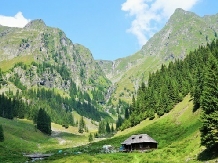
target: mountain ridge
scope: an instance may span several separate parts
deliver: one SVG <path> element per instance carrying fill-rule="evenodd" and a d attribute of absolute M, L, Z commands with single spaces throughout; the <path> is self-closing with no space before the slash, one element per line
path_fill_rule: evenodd
<path fill-rule="evenodd" d="M 74 73 L 73 79 L 77 85 L 86 89 L 91 86 L 89 83 L 92 78 L 93 84 L 97 83 L 94 81 L 98 80 L 102 81 L 102 85 L 108 86 L 109 81 L 99 67 L 99 65 L 95 62 L 90 50 L 79 44 L 73 44 L 71 40 L 67 38 L 64 32 L 57 28 L 53 28 L 45 26 L 44 20 L 38 19 L 30 22 L 23 28 L 19 29 L 17 28 L 9 28 L 5 27 L 7 32 L 3 31 L 4 35 L 0 38 L 0 42 L 1 46 L 0 51 L 0 61 L 9 61 L 15 58 L 28 55 L 32 56 L 32 61 L 40 63 L 49 63 L 53 65 L 64 65 L 68 68 L 71 73 Z"/>
<path fill-rule="evenodd" d="M 196 49 L 201 45 L 205 46 L 208 43 L 212 42 L 213 39 L 217 38 L 218 29 L 217 22 L 218 18 L 218 14 L 214 15 L 201 17 L 192 12 L 186 11 L 182 9 L 176 9 L 163 28 L 152 37 L 148 41 L 141 49 L 141 50 L 130 56 L 117 60 L 113 61 L 115 66 L 113 73 L 104 64 L 100 65 L 105 72 L 106 76 L 110 76 L 109 78 L 114 81 L 117 88 L 115 92 L 112 96 L 114 103 L 117 103 L 117 99 L 121 97 L 122 100 L 126 100 L 130 102 L 131 98 L 132 98 L 126 90 L 125 87 L 131 88 L 131 92 L 137 92 L 138 87 L 142 81 L 146 82 L 150 73 L 154 72 L 160 68 L 162 64 L 167 64 L 171 61 L 178 59 L 184 59 L 188 55 L 189 51 L 192 51 Z M 153 63 L 148 62 L 148 60 L 152 60 Z M 122 98 L 121 94 L 125 94 Z M 130 64 L 132 67 L 128 68 Z"/>

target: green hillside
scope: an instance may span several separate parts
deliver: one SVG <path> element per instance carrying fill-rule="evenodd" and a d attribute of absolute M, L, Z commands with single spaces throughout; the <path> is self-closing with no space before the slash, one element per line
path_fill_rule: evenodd
<path fill-rule="evenodd" d="M 0 27 L 0 93 L 5 95 L 9 98 L 15 99 L 19 94 L 24 103 L 29 102 L 25 114 L 28 114 L 32 107 L 37 110 L 41 107 L 46 109 L 49 113 L 53 122 L 61 124 L 65 123 L 63 119 L 67 120 L 64 113 L 71 114 L 71 110 L 75 110 L 81 115 L 94 120 L 100 121 L 101 117 L 109 116 L 102 108 L 101 104 L 105 102 L 104 98 L 111 83 L 94 59 L 89 49 L 79 44 L 73 44 L 71 40 L 67 38 L 64 32 L 59 29 L 46 26 L 43 20 L 40 19 L 29 22 L 24 28 L 18 28 Z M 51 93 L 58 96 L 54 102 L 54 97 L 46 96 Z M 28 117 L 26 115 L 18 118 L 33 119 L 33 116 Z M 39 96 L 39 92 L 43 93 Z M 70 124 L 74 126 L 74 122 Z M 57 116 L 60 119 L 57 121 Z M 54 114 L 54 109 L 56 113 Z"/>
<path fill-rule="evenodd" d="M 213 39 L 217 38 L 218 29 L 216 21 L 217 23 L 218 14 L 214 15 L 201 17 L 191 12 L 185 11 L 182 9 L 176 9 L 174 13 L 170 18 L 164 27 L 152 37 L 148 41 L 142 48 L 141 50 L 134 54 L 130 56 L 113 61 L 113 63 L 108 66 L 108 62 L 104 62 L 100 65 L 108 78 L 115 84 L 115 90 L 111 97 L 114 104 L 117 104 L 118 98 L 129 102 L 131 98 L 130 92 L 134 93 L 137 92 L 138 88 L 142 81 L 148 81 L 149 72 L 155 72 L 161 67 L 161 63 L 167 65 L 170 61 L 174 61 L 177 59 L 183 60 L 190 52 L 196 49 L 201 45 L 205 46 L 207 43 L 211 43 Z"/>
<path fill-rule="evenodd" d="M 25 153 L 44 153 L 51 152 L 55 154 L 47 160 L 42 161 L 45 162 L 94 162 L 98 163 L 103 162 L 126 162 L 126 161 L 134 163 L 141 162 L 200 162 L 208 159 L 204 153 L 204 147 L 200 146 L 200 135 L 199 128 L 201 124 L 200 120 L 201 110 L 193 111 L 193 102 L 190 97 L 190 94 L 184 98 L 184 100 L 178 104 L 171 111 L 160 118 L 156 118 L 153 120 L 145 120 L 136 126 L 117 133 L 113 138 L 94 143 L 80 147 L 70 148 L 79 142 L 84 143 L 88 141 L 87 136 L 71 134 L 75 132 L 73 128 L 68 131 L 63 129 L 57 125 L 53 124 L 53 129 L 64 132 L 58 136 L 60 137 L 51 137 L 43 135 L 41 132 L 35 130 L 34 126 L 30 121 L 22 120 L 7 120 L 0 117 L 0 124 L 3 124 L 5 138 L 5 142 L 0 143 L 0 160 L 4 160 L 4 162 L 24 162 L 26 158 L 22 156 Z M 118 150 L 121 142 L 133 134 L 139 134 L 142 133 L 146 133 L 156 140 L 158 143 L 158 149 L 151 152 L 141 153 L 136 152 L 130 153 L 118 153 L 106 154 L 100 153 L 102 146 L 106 144 L 111 144 Z M 67 141 L 67 144 L 60 144 L 60 139 Z M 57 153 L 61 148 L 63 153 Z M 214 159 L 211 155 L 209 159 Z M 77 152 L 81 152 L 81 154 L 76 154 Z"/>
<path fill-rule="evenodd" d="M 23 157 L 23 154 L 38 153 L 43 153 L 49 150 L 66 148 L 67 147 L 71 147 L 86 144 L 88 143 L 88 139 L 87 134 L 78 134 L 78 128 L 70 126 L 68 129 L 66 129 L 60 125 L 56 124 L 52 124 L 52 135 L 48 136 L 42 133 L 38 130 L 35 127 L 32 123 L 32 121 L 15 119 L 11 120 L 5 119 L 0 117 L 0 124 L 2 124 L 4 132 L 5 141 L 0 143 L 0 162 L 20 162 L 18 163 L 24 162 L 28 158 Z"/>
<path fill-rule="evenodd" d="M 70 149 L 65 149 L 66 156 L 57 154 L 49 158 L 48 162 L 98 162 L 114 162 L 112 163 L 121 162 L 129 162 L 133 163 L 142 162 L 165 162 L 163 163 L 170 162 L 199 162 L 207 160 L 207 158 L 203 157 L 202 158 L 204 147 L 200 146 L 200 136 L 199 127 L 202 125 L 199 119 L 201 114 L 201 109 L 193 113 L 193 103 L 188 94 L 183 101 L 176 105 L 174 109 L 160 118 L 156 118 L 153 120 L 145 120 L 135 127 L 117 133 L 113 138 L 90 144 L 91 145 Z M 140 153 L 136 152 L 130 153 L 123 153 L 103 154 L 99 153 L 103 145 L 108 144 L 113 145 L 117 149 L 119 149 L 120 143 L 130 136 L 134 134 L 140 134 L 145 133 L 149 135 L 153 138 L 158 142 L 158 149 L 150 152 Z M 76 155 L 75 152 L 83 152 L 79 155 Z"/>
<path fill-rule="evenodd" d="M 94 59 L 89 49 L 79 44 L 73 44 L 71 40 L 67 38 L 64 32 L 59 29 L 46 26 L 43 20 L 40 19 L 29 22 L 24 28 L 18 28 L 0 27 L 0 69 L 4 72 L 3 77 L 5 81 L 9 81 L 12 78 L 19 76 L 20 83 L 28 89 L 34 86 L 39 86 L 39 82 L 43 80 L 44 82 L 44 87 L 49 88 L 57 88 L 69 94 L 69 88 L 73 81 L 76 85 L 83 93 L 85 92 L 90 94 L 93 89 L 103 98 L 107 91 L 107 89 L 111 83 L 106 77 L 104 73 Z"/>

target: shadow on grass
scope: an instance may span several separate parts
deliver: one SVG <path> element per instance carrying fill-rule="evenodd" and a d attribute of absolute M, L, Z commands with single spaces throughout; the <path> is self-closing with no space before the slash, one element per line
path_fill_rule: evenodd
<path fill-rule="evenodd" d="M 210 149 L 206 149 L 199 154 L 197 159 L 200 161 L 206 161 L 211 160 L 217 158 L 218 160 L 218 143 L 217 145 Z"/>

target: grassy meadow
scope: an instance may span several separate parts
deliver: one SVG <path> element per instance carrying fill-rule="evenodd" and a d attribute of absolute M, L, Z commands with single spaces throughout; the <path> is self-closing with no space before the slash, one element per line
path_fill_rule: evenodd
<path fill-rule="evenodd" d="M 62 154 L 58 154 L 58 151 L 51 151 L 55 153 L 55 154 L 47 160 L 43 160 L 46 162 L 55 162 L 53 163 L 62 162 L 74 162 L 89 163 L 93 162 L 98 163 L 104 162 L 105 163 L 127 162 L 136 163 L 145 163 L 143 162 L 155 163 L 190 162 L 201 162 L 203 161 L 214 162 L 217 156 L 211 157 L 214 160 L 209 160 L 205 157 L 204 152 L 204 147 L 200 146 L 200 136 L 199 127 L 201 126 L 200 117 L 201 111 L 200 109 L 194 112 L 193 111 L 193 104 L 189 95 L 184 98 L 184 100 L 176 105 L 174 109 L 169 113 L 159 118 L 156 117 L 155 119 L 150 121 L 148 120 L 143 121 L 143 122 L 135 127 L 119 132 L 112 138 L 108 139 L 82 146 L 74 148 L 70 148 L 64 149 Z M 146 133 L 156 140 L 158 143 L 158 148 L 159 149 L 143 153 L 137 151 L 130 153 L 114 153 L 106 154 L 101 152 L 102 146 L 106 144 L 110 144 L 118 151 L 121 142 L 133 134 L 139 134 L 142 133 Z"/>
<path fill-rule="evenodd" d="M 34 59 L 33 55 L 28 55 L 24 56 L 20 56 L 12 59 L 8 61 L 4 61 L 0 62 L 0 68 L 1 68 L 3 72 L 7 71 L 12 68 L 13 68 L 13 66 L 17 63 L 22 62 L 28 65 L 30 65 L 34 60 Z"/>
<path fill-rule="evenodd" d="M 52 136 L 47 136 L 36 130 L 35 129 L 31 121 L 25 120 L 7 120 L 0 117 L 0 124 L 2 124 L 5 132 L 5 142 L 0 143 L 0 162 L 25 162 L 26 158 L 21 155 L 24 153 L 53 153 L 54 155 L 45 160 L 41 160 L 40 162 L 69 163 L 73 162 L 88 163 L 119 163 L 125 162 L 136 163 L 145 163 L 143 162 L 156 163 L 188 162 L 192 163 L 209 161 L 207 162 L 214 162 L 218 156 L 214 153 L 209 156 L 207 151 L 204 151 L 204 147 L 200 146 L 200 135 L 199 128 L 201 125 L 200 118 L 201 110 L 193 111 L 193 103 L 189 95 L 184 98 L 184 100 L 176 105 L 172 111 L 159 118 L 157 117 L 153 120 L 146 120 L 134 127 L 117 133 L 114 137 L 91 143 L 88 143 L 88 133 L 84 134 L 78 134 L 76 126 L 66 129 L 56 124 L 52 124 L 52 128 L 53 132 Z M 149 135 L 158 142 L 158 150 L 149 151 L 144 153 L 139 152 L 125 153 L 118 152 L 120 145 L 120 143 L 133 134 L 139 134 L 141 133 L 145 133 Z M 113 146 L 116 152 L 107 154 L 101 151 L 103 145 L 108 144 Z"/>
<path fill-rule="evenodd" d="M 2 124 L 4 132 L 5 141 L 0 143 L 0 162 L 24 162 L 28 159 L 24 157 L 23 158 L 23 154 L 38 153 L 45 153 L 55 149 L 59 150 L 65 148 L 71 148 L 76 146 L 83 145 L 88 143 L 88 133 L 80 134 L 78 132 L 78 128 L 70 126 L 68 129 L 66 129 L 60 125 L 52 123 L 52 135 L 48 136 L 43 134 L 38 130 L 37 131 L 32 121 L 16 119 L 12 120 L 5 119 L 0 117 L 0 124 Z"/>

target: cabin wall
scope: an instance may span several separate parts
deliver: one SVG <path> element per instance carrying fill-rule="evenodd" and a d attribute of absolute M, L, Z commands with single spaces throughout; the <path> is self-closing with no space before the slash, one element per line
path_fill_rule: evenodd
<path fill-rule="evenodd" d="M 144 150 L 153 149 L 157 149 L 157 143 L 135 143 L 137 144 L 125 145 L 124 144 L 124 148 L 126 151 L 139 150 Z"/>

